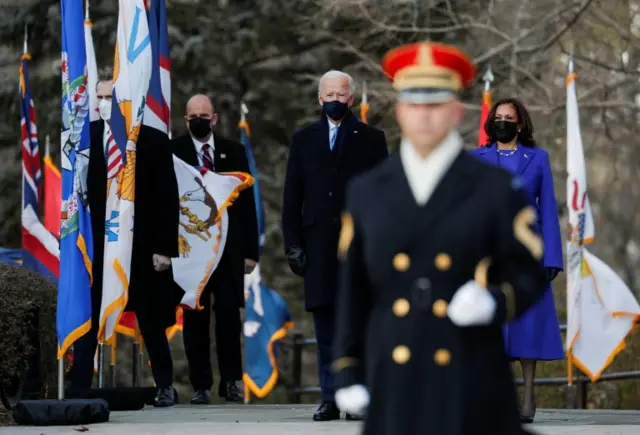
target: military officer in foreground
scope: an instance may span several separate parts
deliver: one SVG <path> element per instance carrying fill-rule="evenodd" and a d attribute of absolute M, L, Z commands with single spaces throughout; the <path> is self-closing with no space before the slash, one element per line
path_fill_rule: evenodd
<path fill-rule="evenodd" d="M 486 165 L 466 153 L 458 129 L 464 110 L 457 94 L 474 81 L 475 67 L 467 56 L 456 48 L 441 44 L 419 43 L 400 47 L 386 54 L 382 65 L 398 93 L 396 115 L 403 137 L 399 153 L 373 170 L 353 180 L 348 189 L 338 253 L 343 262 L 339 292 L 333 369 L 336 374 L 336 403 L 344 412 L 366 414 L 363 433 L 367 435 L 424 434 L 451 435 L 512 435 L 528 433 L 521 427 L 510 366 L 504 348 L 501 324 L 521 314 L 537 300 L 546 280 L 539 262 L 544 250 L 541 241 L 530 228 L 536 217 L 527 201 L 520 182 L 501 169 Z"/>

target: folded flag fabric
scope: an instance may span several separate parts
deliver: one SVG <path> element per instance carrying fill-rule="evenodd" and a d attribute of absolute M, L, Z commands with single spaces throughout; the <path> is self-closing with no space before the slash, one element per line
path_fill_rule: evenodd
<path fill-rule="evenodd" d="M 181 257 L 172 259 L 172 265 L 174 280 L 185 292 L 180 304 L 187 309 L 202 309 L 199 303 L 200 296 L 211 275 L 218 265 L 225 245 L 228 226 L 228 218 L 227 209 L 239 195 L 239 192 L 251 186 L 254 180 L 250 175 L 241 172 L 225 173 L 214 173 L 203 168 L 199 170 L 174 156 L 174 165 L 178 186 L 180 205 L 179 249 Z"/>

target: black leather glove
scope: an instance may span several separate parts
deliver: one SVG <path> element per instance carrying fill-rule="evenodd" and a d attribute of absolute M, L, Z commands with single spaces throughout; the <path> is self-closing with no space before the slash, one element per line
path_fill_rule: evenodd
<path fill-rule="evenodd" d="M 553 267 L 545 267 L 544 269 L 547 277 L 547 281 L 550 283 L 551 282 L 556 278 L 559 273 L 561 269 L 560 269 Z"/>
<path fill-rule="evenodd" d="M 287 260 L 290 268 L 293 273 L 303 278 L 305 271 L 306 261 L 306 257 L 304 252 L 302 248 L 297 246 L 292 246 L 287 252 Z"/>

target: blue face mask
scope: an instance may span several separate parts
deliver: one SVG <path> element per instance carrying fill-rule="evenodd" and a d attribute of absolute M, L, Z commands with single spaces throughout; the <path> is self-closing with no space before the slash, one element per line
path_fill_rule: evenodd
<path fill-rule="evenodd" d="M 349 109 L 347 104 L 336 100 L 337 101 L 323 102 L 323 111 L 325 115 L 334 120 L 341 120 L 346 114 Z"/>

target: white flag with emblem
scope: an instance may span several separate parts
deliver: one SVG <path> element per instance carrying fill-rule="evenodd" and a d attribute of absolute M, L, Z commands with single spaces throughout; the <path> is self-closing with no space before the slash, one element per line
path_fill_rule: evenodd
<path fill-rule="evenodd" d="M 117 37 L 114 61 L 114 87 L 112 99 L 111 130 L 119 156 L 117 161 L 111 161 L 111 152 L 109 148 L 109 166 L 115 165 L 116 170 L 110 171 L 107 181 L 107 194 L 105 220 L 105 241 L 103 291 L 101 309 L 99 339 L 103 342 L 108 342 L 114 334 L 114 330 L 127 303 L 130 277 L 134 217 L 136 153 L 137 142 L 140 131 L 151 74 L 152 53 L 150 43 L 150 37 L 144 0 L 119 0 L 119 7 Z"/>
<path fill-rule="evenodd" d="M 174 167 L 178 184 L 180 208 L 179 235 L 179 247 L 180 257 L 172 260 L 173 279 L 185 292 L 181 303 L 185 308 L 202 309 L 199 303 L 200 296 L 213 272 L 218 265 L 225 247 L 228 225 L 228 216 L 227 211 L 241 191 L 251 186 L 254 180 L 250 175 L 238 172 L 228 173 L 216 173 L 203 169 L 202 172 L 174 156 Z"/>
<path fill-rule="evenodd" d="M 624 348 L 624 341 L 640 318 L 640 306 L 631 291 L 619 276 L 607 265 L 586 249 L 585 245 L 592 243 L 594 239 L 595 227 L 587 191 L 586 167 L 580 129 L 578 107 L 575 86 L 576 75 L 573 71 L 573 61 L 570 61 L 569 72 L 567 79 L 567 199 L 571 232 L 567 246 L 567 335 L 566 339 L 567 355 L 573 363 L 593 381 L 597 380 L 619 352 Z"/>

